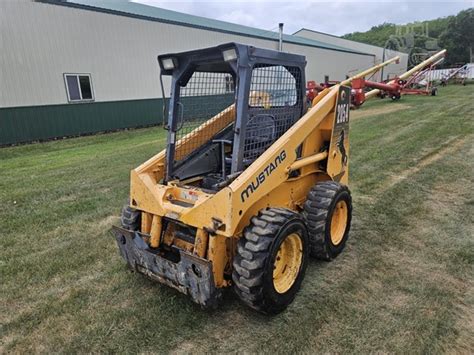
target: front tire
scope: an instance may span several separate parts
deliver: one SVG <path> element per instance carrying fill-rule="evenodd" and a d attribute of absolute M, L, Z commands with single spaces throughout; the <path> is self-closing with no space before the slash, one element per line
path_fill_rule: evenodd
<path fill-rule="evenodd" d="M 310 253 L 313 257 L 324 260 L 330 261 L 339 255 L 344 248 L 348 238 L 352 216 L 352 201 L 349 189 L 344 185 L 331 181 L 324 181 L 316 184 L 309 192 L 304 207 L 304 214 L 307 225 L 310 244 Z"/>
<path fill-rule="evenodd" d="M 122 227 L 128 230 L 132 231 L 136 231 L 140 229 L 141 221 L 141 212 L 135 209 L 134 209 L 127 204 L 125 204 L 122 209 L 121 218 L 121 223 Z"/>
<path fill-rule="evenodd" d="M 245 228 L 244 233 L 238 243 L 236 255 L 233 262 L 233 271 L 232 278 L 234 282 L 234 291 L 245 304 L 258 311 L 267 314 L 276 314 L 284 310 L 294 299 L 301 285 L 307 264 L 309 245 L 306 228 L 303 218 L 298 213 L 282 208 L 270 208 L 259 212 L 258 216 L 253 217 L 249 226 Z"/>

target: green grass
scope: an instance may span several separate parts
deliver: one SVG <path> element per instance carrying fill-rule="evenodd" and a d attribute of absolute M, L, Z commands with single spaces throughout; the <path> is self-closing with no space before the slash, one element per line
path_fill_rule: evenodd
<path fill-rule="evenodd" d="M 274 317 L 261 316 L 242 306 L 230 292 L 226 293 L 221 307 L 214 312 L 203 311 L 182 294 L 127 271 L 107 230 L 117 222 L 120 208 L 128 193 L 128 172 L 165 146 L 165 136 L 161 127 L 0 149 L 0 160 L 1 352 L 279 352 L 330 352 L 345 353 L 390 352 L 407 353 L 474 352 L 474 287 L 473 283 L 474 235 L 474 86 L 449 86 L 441 89 L 438 97 L 404 97 L 400 104 L 376 100 L 367 104 L 351 125 L 351 186 L 354 204 L 354 217 L 350 240 L 344 253 L 332 263 L 310 261 L 303 287 L 295 301 L 286 312 Z M 393 105 L 400 105 L 398 111 L 393 111 Z"/>

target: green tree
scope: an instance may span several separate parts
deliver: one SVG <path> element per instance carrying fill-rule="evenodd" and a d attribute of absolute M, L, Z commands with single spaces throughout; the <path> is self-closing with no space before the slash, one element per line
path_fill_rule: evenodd
<path fill-rule="evenodd" d="M 395 29 L 396 25 L 391 23 L 384 23 L 380 25 L 374 26 L 367 32 L 356 32 L 344 35 L 342 37 L 347 39 L 378 46 L 384 46 L 386 41 L 391 35 L 395 34 Z"/>
<path fill-rule="evenodd" d="M 448 54 L 446 60 L 447 65 L 452 64 L 469 62 L 471 60 L 470 53 L 474 48 L 474 9 L 472 8 L 461 11 L 457 16 L 450 18 L 447 27 L 440 35 L 439 39 L 440 45 L 448 50 Z"/>
<path fill-rule="evenodd" d="M 410 36 L 399 37 L 395 36 L 396 30 L 396 25 L 391 23 L 384 23 L 377 26 L 373 26 L 368 32 L 356 32 L 344 35 L 343 38 L 384 47 L 387 43 L 387 48 L 404 51 L 425 50 L 432 51 L 437 49 L 436 41 L 439 47 L 448 49 L 447 57 L 444 65 L 449 65 L 468 62 L 470 61 L 470 54 L 474 49 L 474 9 L 470 8 L 460 12 L 455 16 L 451 16 L 420 22 L 405 25 L 410 26 L 417 24 L 426 25 L 428 29 L 428 36 L 420 32 L 420 26 L 414 26 L 415 33 Z M 412 42 L 412 45 L 404 42 Z"/>

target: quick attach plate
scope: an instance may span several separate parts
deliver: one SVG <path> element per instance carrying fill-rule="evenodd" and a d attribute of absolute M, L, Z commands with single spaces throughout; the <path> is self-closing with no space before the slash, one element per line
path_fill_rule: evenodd
<path fill-rule="evenodd" d="M 216 288 L 214 281 L 211 262 L 182 250 L 178 249 L 179 255 L 179 260 L 175 262 L 167 259 L 150 249 L 148 245 L 142 238 L 139 232 L 130 231 L 113 225 L 111 232 L 115 238 L 121 254 L 132 270 L 143 274 L 154 280 L 172 287 L 185 294 L 190 296 L 192 300 L 205 308 L 214 308 L 221 297 L 221 290 Z"/>

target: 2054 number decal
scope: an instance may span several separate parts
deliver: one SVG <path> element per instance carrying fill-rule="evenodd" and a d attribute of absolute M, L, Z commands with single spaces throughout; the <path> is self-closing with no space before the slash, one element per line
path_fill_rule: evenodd
<path fill-rule="evenodd" d="M 338 104 L 337 111 L 336 124 L 344 123 L 349 122 L 349 104 L 345 103 Z"/>

